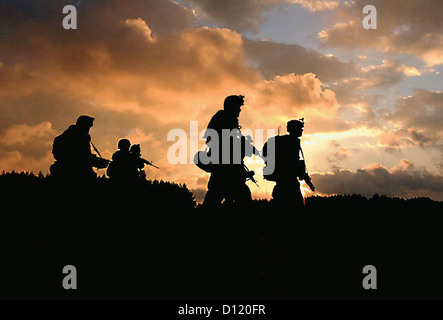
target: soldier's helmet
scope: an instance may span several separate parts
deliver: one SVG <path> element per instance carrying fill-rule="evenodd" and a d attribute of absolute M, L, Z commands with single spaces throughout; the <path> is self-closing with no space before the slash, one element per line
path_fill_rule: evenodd
<path fill-rule="evenodd" d="M 242 107 L 240 106 L 244 105 L 244 96 L 242 95 L 231 95 L 227 97 L 226 97 L 224 101 L 224 109 L 227 110 L 232 109 L 238 107 Z"/>
<path fill-rule="evenodd" d="M 287 122 L 287 130 L 289 133 L 293 132 L 302 131 L 304 126 L 304 118 L 300 118 L 302 119 L 295 120 L 291 120 Z"/>
<path fill-rule="evenodd" d="M 141 149 L 139 144 L 135 144 L 131 146 L 130 151 L 132 154 L 137 155 L 141 155 Z"/>
<path fill-rule="evenodd" d="M 129 140 L 127 139 L 120 139 L 118 143 L 118 149 L 121 150 L 129 150 L 131 144 Z"/>
<path fill-rule="evenodd" d="M 96 120 L 92 117 L 86 115 L 83 115 L 79 116 L 76 122 L 77 127 L 78 126 L 85 127 L 89 128 L 93 126 L 93 121 Z"/>

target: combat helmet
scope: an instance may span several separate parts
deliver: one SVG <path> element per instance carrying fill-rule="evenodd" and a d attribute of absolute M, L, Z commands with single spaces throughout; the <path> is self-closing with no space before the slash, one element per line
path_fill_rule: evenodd
<path fill-rule="evenodd" d="M 127 139 L 120 139 L 118 143 L 118 149 L 121 150 L 129 150 L 129 149 L 131 145 L 130 141 Z"/>
<path fill-rule="evenodd" d="M 93 126 L 93 121 L 95 120 L 94 118 L 87 115 L 82 115 L 80 116 L 79 116 L 76 122 L 77 127 L 78 126 L 85 127 L 89 127 L 89 128 Z"/>
<path fill-rule="evenodd" d="M 287 122 L 287 131 L 290 132 L 294 132 L 298 131 L 303 130 L 304 126 L 304 118 L 300 118 L 302 119 L 295 120 L 291 120 Z"/>
<path fill-rule="evenodd" d="M 232 109 L 236 107 L 242 107 L 240 106 L 244 105 L 244 96 L 242 95 L 231 95 L 227 97 L 226 97 L 224 101 L 224 108 L 225 110 Z"/>

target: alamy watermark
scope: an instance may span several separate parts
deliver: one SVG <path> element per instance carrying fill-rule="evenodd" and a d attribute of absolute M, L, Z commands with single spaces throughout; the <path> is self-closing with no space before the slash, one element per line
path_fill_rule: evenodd
<path fill-rule="evenodd" d="M 62 285 L 65 290 L 75 289 L 73 290 L 77 289 L 77 270 L 75 266 L 71 265 L 67 265 L 62 269 L 63 274 L 68 274 L 63 278 Z"/>
<path fill-rule="evenodd" d="M 167 159 L 170 164 L 186 164 L 193 163 L 195 155 L 199 150 L 199 146 L 202 142 L 206 142 L 211 152 L 199 159 L 205 164 L 241 164 L 244 156 L 251 157 L 254 153 L 254 145 L 262 146 L 267 139 L 276 135 L 276 129 L 241 129 L 222 129 L 221 133 L 215 130 L 210 128 L 200 131 L 198 125 L 198 121 L 190 121 L 189 134 L 183 129 L 176 128 L 169 131 L 166 140 L 175 142 L 169 148 L 167 154 Z M 274 144 L 268 146 L 268 158 L 274 154 Z M 255 161 L 251 158 L 247 163 L 252 163 Z M 267 157 L 262 157 L 265 161 Z M 262 160 L 257 161 L 262 162 Z"/>
<path fill-rule="evenodd" d="M 73 5 L 67 5 L 63 7 L 63 11 L 61 12 L 64 14 L 68 14 L 63 18 L 62 22 L 62 25 L 65 30 L 73 29 L 77 29 L 77 10 L 75 6 Z"/>
<path fill-rule="evenodd" d="M 362 23 L 363 28 L 367 30 L 372 29 L 377 29 L 377 10 L 375 6 L 371 5 L 367 5 L 363 7 L 362 13 L 368 15 L 363 18 Z"/>
<path fill-rule="evenodd" d="M 73 5 L 65 5 L 63 8 L 62 13 L 67 15 L 62 19 L 62 25 L 65 30 L 77 29 L 77 8 Z M 377 8 L 373 5 L 365 5 L 363 8 L 362 13 L 367 15 L 363 18 L 362 23 L 363 28 L 367 30 L 372 29 L 377 29 Z"/>

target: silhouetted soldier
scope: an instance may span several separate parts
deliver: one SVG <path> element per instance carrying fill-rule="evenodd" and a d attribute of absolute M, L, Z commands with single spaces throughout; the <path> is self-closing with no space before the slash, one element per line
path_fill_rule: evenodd
<path fill-rule="evenodd" d="M 135 144 L 131 146 L 130 150 L 131 160 L 132 166 L 136 169 L 138 178 L 142 179 L 142 180 L 146 179 L 146 172 L 145 174 L 144 168 L 145 164 L 152 166 L 158 169 L 160 169 L 158 167 L 154 165 L 149 161 L 141 157 L 141 149 L 139 144 Z"/>
<path fill-rule="evenodd" d="M 89 130 L 93 125 L 94 118 L 82 114 L 77 120 L 75 125 L 72 125 L 60 135 L 54 139 L 53 148 L 53 154 L 56 161 L 50 168 L 51 174 L 59 178 L 69 181 L 75 180 L 78 181 L 89 181 L 97 177 L 92 167 L 100 168 L 104 168 L 108 165 L 109 161 L 105 159 L 96 157 L 91 151 L 91 138 L 89 134 Z M 94 147 L 97 153 L 99 151 Z"/>
<path fill-rule="evenodd" d="M 262 151 L 262 155 L 266 160 L 266 166 L 263 170 L 264 179 L 277 182 L 272 193 L 275 204 L 285 206 L 290 206 L 293 208 L 302 208 L 304 204 L 303 196 L 300 190 L 300 183 L 297 179 L 304 180 L 313 192 L 315 188 L 306 170 L 305 160 L 303 154 L 300 143 L 300 138 L 302 135 L 304 124 L 303 119 L 298 120 L 292 120 L 287 123 L 287 127 L 288 135 L 276 136 L 269 139 L 265 144 Z"/>
<path fill-rule="evenodd" d="M 133 160 L 130 151 L 131 142 L 127 139 L 121 139 L 118 143 L 118 150 L 114 153 L 112 157 L 112 161 L 109 165 L 107 170 L 107 174 L 111 181 L 119 183 L 132 182 L 138 179 L 138 171 Z"/>
<path fill-rule="evenodd" d="M 245 166 L 243 160 L 245 156 L 251 156 L 256 149 L 252 146 L 248 154 L 246 138 L 241 133 L 238 118 L 241 111 L 241 106 L 244 105 L 244 96 L 238 95 L 230 95 L 224 101 L 224 109 L 217 112 L 210 121 L 203 137 L 207 139 L 207 144 L 210 148 L 212 154 L 214 157 L 214 152 L 219 155 L 213 158 L 214 161 L 211 166 L 211 176 L 208 183 L 208 189 L 203 204 L 204 207 L 211 207 L 220 205 L 223 200 L 240 204 L 248 203 L 252 200 L 250 190 L 245 181 L 253 177 L 254 172 L 245 170 Z"/>

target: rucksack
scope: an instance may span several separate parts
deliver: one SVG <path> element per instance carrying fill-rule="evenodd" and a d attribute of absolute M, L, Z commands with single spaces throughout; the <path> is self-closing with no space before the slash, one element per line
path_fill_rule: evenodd
<path fill-rule="evenodd" d="M 305 169 L 304 160 L 300 160 L 300 155 L 301 149 L 299 144 L 288 144 L 289 135 L 284 135 L 282 136 L 275 136 L 268 139 L 263 147 L 263 155 L 265 158 L 265 166 L 263 169 L 263 178 L 270 181 L 277 181 L 283 178 L 291 177 L 295 178 L 304 175 Z M 272 150 L 267 150 L 272 148 L 272 143 L 274 147 L 274 151 L 271 155 Z"/>
<path fill-rule="evenodd" d="M 212 172 L 214 168 L 214 164 L 212 163 L 205 163 L 208 162 L 204 160 L 211 158 L 210 157 L 211 153 L 211 149 L 209 147 L 208 149 L 199 151 L 195 154 L 193 161 L 195 165 L 206 172 L 210 173 Z"/>
<path fill-rule="evenodd" d="M 53 153 L 55 159 L 58 160 L 64 159 L 68 157 L 69 147 L 69 143 L 68 145 L 67 140 L 66 133 L 62 133 L 62 134 L 54 138 L 52 149 L 52 153 Z"/>

